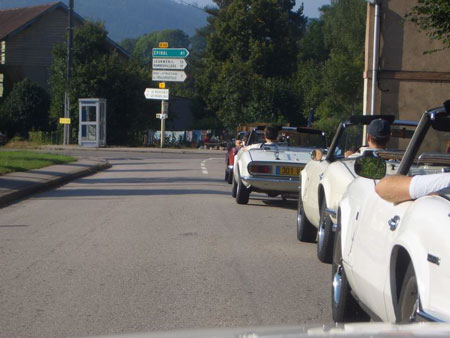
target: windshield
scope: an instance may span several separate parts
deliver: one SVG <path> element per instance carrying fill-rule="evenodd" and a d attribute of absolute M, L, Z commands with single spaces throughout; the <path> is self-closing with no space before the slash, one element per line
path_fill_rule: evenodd
<path fill-rule="evenodd" d="M 289 130 L 287 131 L 283 131 L 279 137 L 279 146 L 300 147 L 312 147 L 310 148 L 319 147 L 325 147 L 325 138 L 320 134 L 315 134 L 305 133 L 294 131 Z"/>
<path fill-rule="evenodd" d="M 354 152 L 362 147 L 367 146 L 367 141 L 363 142 L 365 125 L 355 125 L 346 126 L 334 152 L 336 158 L 343 158 L 346 151 Z M 399 124 L 393 124 L 391 127 L 391 134 L 385 150 L 405 152 L 405 151 L 414 132 L 415 128 L 416 127 Z"/>
<path fill-rule="evenodd" d="M 411 175 L 437 173 L 435 172 L 450 171 L 450 132 L 444 131 L 440 131 L 430 128 L 420 146 L 409 173 Z"/>

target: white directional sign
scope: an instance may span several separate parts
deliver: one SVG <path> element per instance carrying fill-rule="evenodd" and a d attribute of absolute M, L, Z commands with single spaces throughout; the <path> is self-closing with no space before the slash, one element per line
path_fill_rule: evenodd
<path fill-rule="evenodd" d="M 153 62 L 152 67 L 154 69 L 160 69 L 179 70 L 183 70 L 187 67 L 187 62 L 183 59 L 178 59 L 158 58 L 153 58 Z"/>
<path fill-rule="evenodd" d="M 169 89 L 150 88 L 146 88 L 144 94 L 146 98 L 146 99 L 165 100 L 169 100 Z"/>
<path fill-rule="evenodd" d="M 160 113 L 162 114 L 158 113 L 156 114 L 156 118 L 162 119 L 166 119 L 168 118 L 168 114 Z"/>
<path fill-rule="evenodd" d="M 186 73 L 183 71 L 158 70 L 153 70 L 152 73 L 152 80 L 154 81 L 175 82 L 184 82 L 187 77 Z"/>

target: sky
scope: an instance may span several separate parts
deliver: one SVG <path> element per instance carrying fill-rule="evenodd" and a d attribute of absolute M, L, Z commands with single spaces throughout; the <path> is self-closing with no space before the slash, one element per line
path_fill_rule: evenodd
<path fill-rule="evenodd" d="M 307 17 L 314 18 L 318 18 L 319 16 L 319 11 L 318 9 L 322 6 L 328 4 L 330 4 L 330 0 L 297 0 L 297 5 L 300 5 L 301 2 L 305 3 L 304 4 L 304 13 Z M 213 1 L 211 0 L 183 0 L 183 2 L 200 5 L 198 6 L 203 7 L 207 5 L 213 5 Z"/>

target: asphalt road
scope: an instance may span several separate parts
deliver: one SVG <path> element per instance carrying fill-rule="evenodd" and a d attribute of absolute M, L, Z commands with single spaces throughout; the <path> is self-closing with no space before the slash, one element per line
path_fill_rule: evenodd
<path fill-rule="evenodd" d="M 224 182 L 224 156 L 215 154 L 166 154 L 123 152 L 95 152 L 96 156 L 108 158 L 113 167 L 92 176 L 76 180 L 58 189 L 39 194 L 0 210 L 0 337 L 58 337 L 100 335 L 175 329 L 310 324 L 331 323 L 330 304 L 330 267 L 317 261 L 315 244 L 299 243 L 296 239 L 296 201 L 282 202 L 280 198 L 269 199 L 259 194 L 252 194 L 248 205 L 237 205 L 230 194 L 231 186 Z"/>

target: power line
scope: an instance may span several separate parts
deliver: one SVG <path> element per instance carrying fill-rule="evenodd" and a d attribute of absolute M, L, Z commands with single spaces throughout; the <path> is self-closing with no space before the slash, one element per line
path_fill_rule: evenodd
<path fill-rule="evenodd" d="M 178 2 L 194 8 L 206 13 L 209 14 L 206 10 L 195 5 L 187 2 L 183 0 L 175 0 Z"/>

